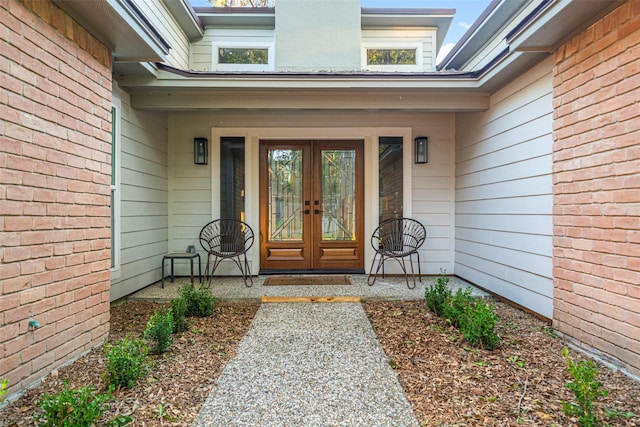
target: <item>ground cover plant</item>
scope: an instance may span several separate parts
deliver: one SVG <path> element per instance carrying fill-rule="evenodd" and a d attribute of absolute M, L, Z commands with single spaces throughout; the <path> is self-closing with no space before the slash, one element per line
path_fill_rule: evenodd
<path fill-rule="evenodd" d="M 420 301 L 385 302 L 369 301 L 362 304 L 405 391 L 417 417 L 424 426 L 579 426 L 577 417 L 563 413 L 562 402 L 578 403 L 567 384 L 573 381 L 561 351 L 567 344 L 555 336 L 547 324 L 522 311 L 500 302 L 490 301 L 500 319 L 495 330 L 502 339 L 494 351 L 471 347 L 456 328 L 430 311 L 424 299 Z M 152 368 L 130 388 L 122 387 L 115 389 L 108 409 L 96 425 L 105 426 L 108 421 L 120 416 L 131 415 L 131 426 L 189 426 L 210 392 L 223 366 L 234 354 L 237 344 L 246 332 L 258 307 L 258 303 L 231 303 L 221 302 L 210 317 L 187 318 L 188 331 L 176 335 L 169 351 L 158 355 L 148 355 Z M 102 349 L 98 349 L 45 379 L 41 385 L 0 411 L 0 426 L 35 426 L 33 416 L 43 395 L 55 393 L 63 389 L 65 381 L 74 389 L 93 383 L 99 393 L 105 393 L 108 386 L 99 380 L 106 364 Z M 623 414 L 636 412 L 631 418 L 617 416 L 604 421 L 611 426 L 639 426 L 640 385 L 621 374 L 599 366 L 598 380 L 609 394 L 598 399 L 595 407 Z M 127 336 L 141 338 L 152 313 L 165 306 L 141 301 L 112 306 L 110 343 Z M 569 353 L 575 362 L 586 358 L 571 349 Z"/>
<path fill-rule="evenodd" d="M 547 323 L 521 310 L 500 301 L 489 301 L 499 319 L 494 328 L 501 340 L 494 350 L 487 350 L 471 346 L 458 329 L 446 319 L 438 316 L 428 307 L 426 299 L 421 301 L 364 302 L 363 306 L 413 408 L 416 416 L 423 426 L 533 426 L 574 427 L 581 426 L 577 415 L 567 415 L 563 410 L 563 402 L 578 403 L 568 384 L 575 380 L 569 373 L 563 351 L 567 343 L 556 336 Z M 593 401 L 602 422 L 611 426 L 640 426 L 640 384 L 621 374 L 599 365 L 597 380 L 609 393 Z M 581 353 L 567 349 L 573 360 L 587 360 Z M 614 413 L 614 417 L 606 418 L 605 412 Z"/>

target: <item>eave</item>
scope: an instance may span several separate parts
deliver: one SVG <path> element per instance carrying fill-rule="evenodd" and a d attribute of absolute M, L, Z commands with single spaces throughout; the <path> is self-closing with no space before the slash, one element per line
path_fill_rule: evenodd
<path fill-rule="evenodd" d="M 313 73 L 307 74 L 285 73 L 258 73 L 250 74 L 183 71 L 160 65 L 155 79 L 119 82 L 131 95 L 132 107 L 148 110 L 210 110 L 233 109 L 361 110 L 448 111 L 476 111 L 489 109 L 488 93 L 478 90 L 479 78 L 462 73 L 392 74 L 352 73 Z"/>

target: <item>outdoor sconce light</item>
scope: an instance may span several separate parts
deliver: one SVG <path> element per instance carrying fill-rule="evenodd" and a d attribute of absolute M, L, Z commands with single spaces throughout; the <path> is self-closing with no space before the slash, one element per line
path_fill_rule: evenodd
<path fill-rule="evenodd" d="M 194 138 L 194 164 L 205 165 L 208 163 L 208 140 L 205 138 Z"/>
<path fill-rule="evenodd" d="M 428 137 L 421 136 L 414 139 L 414 145 L 415 163 L 419 164 L 428 163 Z"/>

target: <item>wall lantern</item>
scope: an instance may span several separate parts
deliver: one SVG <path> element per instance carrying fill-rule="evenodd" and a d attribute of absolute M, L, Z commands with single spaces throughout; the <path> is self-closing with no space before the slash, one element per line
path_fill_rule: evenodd
<path fill-rule="evenodd" d="M 428 163 L 428 137 L 421 136 L 414 139 L 414 143 L 415 163 L 419 164 Z"/>
<path fill-rule="evenodd" d="M 206 165 L 208 162 L 208 140 L 205 138 L 194 138 L 194 164 Z"/>

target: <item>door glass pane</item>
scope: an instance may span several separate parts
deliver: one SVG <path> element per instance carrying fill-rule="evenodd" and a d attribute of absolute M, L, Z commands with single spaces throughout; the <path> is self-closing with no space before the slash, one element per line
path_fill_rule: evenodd
<path fill-rule="evenodd" d="M 322 240 L 354 240 L 356 236 L 356 229 L 355 164 L 355 150 L 322 150 Z"/>
<path fill-rule="evenodd" d="M 403 214 L 403 152 L 402 148 L 403 144 L 403 137 L 380 137 L 379 142 L 379 222 L 393 218 L 401 218 Z"/>
<path fill-rule="evenodd" d="M 220 217 L 223 218 L 245 221 L 245 144 L 244 137 L 222 137 L 220 143 Z"/>
<path fill-rule="evenodd" d="M 269 184 L 268 211 L 269 215 L 269 241 L 283 241 L 302 240 L 303 221 L 302 162 L 302 150 L 295 149 L 269 149 L 268 154 Z"/>

